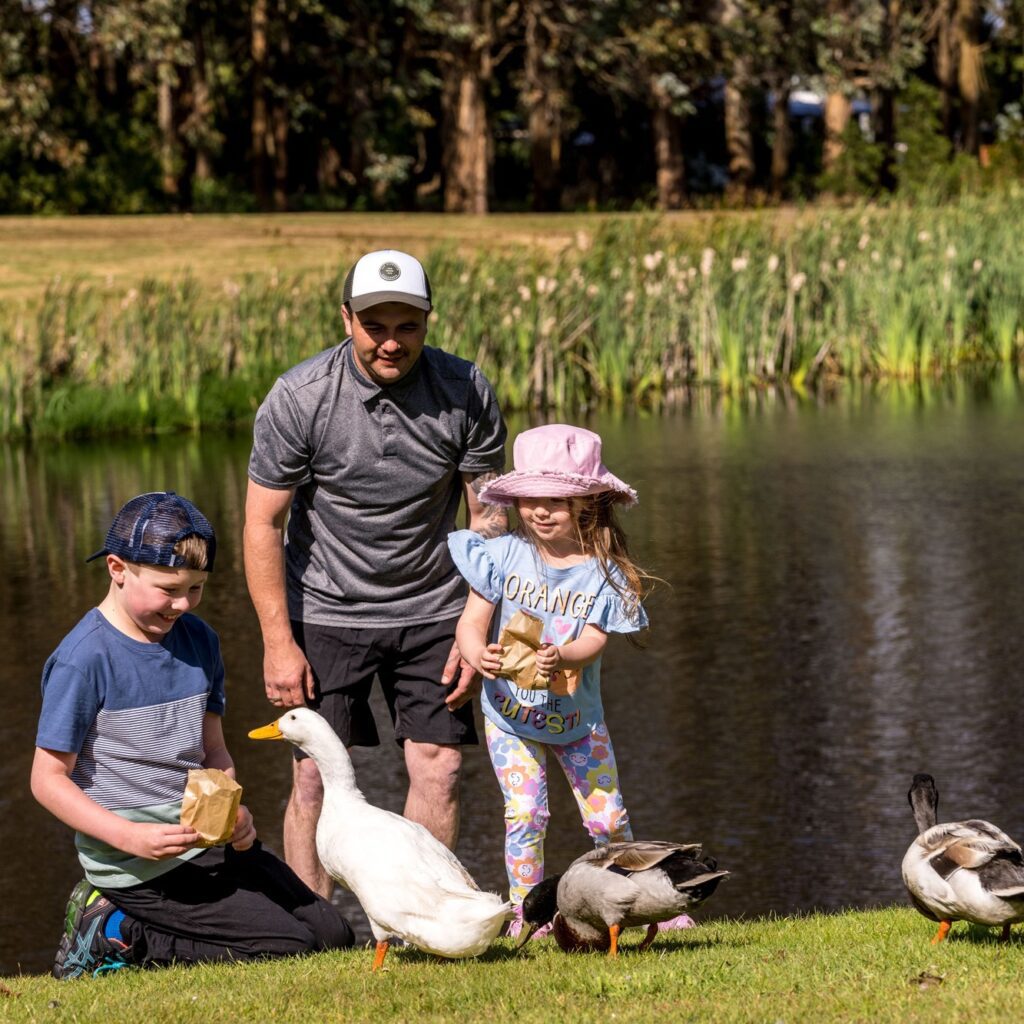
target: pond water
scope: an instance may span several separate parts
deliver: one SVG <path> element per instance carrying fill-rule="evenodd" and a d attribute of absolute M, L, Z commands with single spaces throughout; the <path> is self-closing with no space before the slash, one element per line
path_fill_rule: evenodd
<path fill-rule="evenodd" d="M 910 386 L 852 393 L 824 402 L 781 396 L 731 404 L 711 401 L 651 417 L 594 417 L 588 424 L 603 434 L 608 466 L 638 489 L 642 504 L 623 518 L 637 557 L 665 581 L 649 603 L 654 628 L 643 651 L 614 641 L 605 655 L 603 692 L 636 837 L 702 842 L 734 874 L 697 916 L 753 916 L 904 902 L 898 864 L 914 830 L 905 795 L 912 773 L 926 769 L 937 777 L 946 817 L 988 816 L 1020 839 L 1024 834 L 1024 799 L 1020 797 L 1024 570 L 1024 401 L 1015 378 L 957 381 L 925 392 Z M 226 732 L 258 829 L 277 850 L 290 770 L 287 749 L 248 741 L 246 731 L 275 717 L 263 696 L 259 632 L 243 581 L 241 542 L 248 436 L 240 435 L 0 449 L 0 679 L 8 699 L 0 723 L 0 808 L 5 854 L 0 863 L 0 975 L 48 970 L 58 938 L 64 902 L 79 874 L 69 831 L 35 804 L 28 790 L 42 663 L 64 634 L 105 590 L 102 564 L 85 564 L 121 501 L 141 491 L 170 488 L 193 498 L 219 530 L 218 566 L 200 611 L 222 637 L 228 680 Z M 460 857 L 483 887 L 503 890 L 501 801 L 484 750 L 466 756 Z M 357 752 L 357 774 L 370 801 L 400 811 L 406 786 L 397 747 Z M 554 780 L 547 863 L 558 869 L 585 849 L 584 835 L 564 784 Z M 341 905 L 360 916 L 347 893 Z"/>

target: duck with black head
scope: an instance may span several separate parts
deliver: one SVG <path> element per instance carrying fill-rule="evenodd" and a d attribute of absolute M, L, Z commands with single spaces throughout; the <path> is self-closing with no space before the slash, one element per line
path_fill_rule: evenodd
<path fill-rule="evenodd" d="M 940 923 L 932 944 L 944 941 L 953 922 L 960 920 L 986 926 L 1002 926 L 1002 941 L 1008 940 L 1011 924 L 1024 920 L 1024 860 L 1020 846 L 998 827 L 981 818 L 937 824 L 938 793 L 934 778 L 925 772 L 914 775 L 908 796 L 919 835 L 909 846 L 902 863 L 902 876 L 913 904 L 924 916 Z"/>
<path fill-rule="evenodd" d="M 535 930 L 551 922 L 556 941 L 564 951 L 607 950 L 610 956 L 617 956 L 619 936 L 624 928 L 646 926 L 648 931 L 637 949 L 642 952 L 650 946 L 659 930 L 659 924 L 689 911 L 709 898 L 729 872 L 719 869 L 713 857 L 704 856 L 700 845 L 653 841 L 632 841 L 609 843 L 579 857 L 562 874 L 547 878 L 530 891 L 523 903 L 524 926 L 517 943 L 521 947 Z"/>

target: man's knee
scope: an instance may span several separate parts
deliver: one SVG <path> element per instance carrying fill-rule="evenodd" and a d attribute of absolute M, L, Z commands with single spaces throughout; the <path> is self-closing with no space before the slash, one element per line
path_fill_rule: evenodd
<path fill-rule="evenodd" d="M 421 790 L 428 790 L 439 797 L 454 796 L 458 791 L 462 762 L 462 755 L 460 746 L 406 742 L 406 761 L 411 786 Z"/>
<path fill-rule="evenodd" d="M 294 761 L 293 776 L 292 801 L 297 805 L 303 807 L 318 807 L 322 804 L 324 791 L 321 775 L 314 761 L 309 758 Z"/>

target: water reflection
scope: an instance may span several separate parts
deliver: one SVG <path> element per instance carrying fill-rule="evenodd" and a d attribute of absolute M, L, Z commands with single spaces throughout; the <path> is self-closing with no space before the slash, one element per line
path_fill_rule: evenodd
<path fill-rule="evenodd" d="M 829 401 L 777 394 L 724 403 L 702 394 L 658 417 L 596 418 L 589 424 L 604 435 L 608 465 L 638 489 L 642 504 L 625 519 L 636 555 L 667 581 L 651 599 L 652 634 L 643 652 L 615 642 L 606 656 L 606 707 L 637 836 L 703 841 L 734 874 L 701 914 L 751 915 L 902 901 L 898 862 L 913 830 L 904 793 L 915 770 L 936 774 L 948 816 L 987 816 L 1024 837 L 1024 810 L 1017 799 L 1020 669 L 1023 641 L 1017 624 L 1024 594 L 1021 548 L 1024 408 L 1016 379 L 1008 376 L 848 393 Z M 35 805 L 27 790 L 42 662 L 68 629 L 103 593 L 103 569 L 85 563 L 123 499 L 147 489 L 172 488 L 194 499 L 219 529 L 218 566 L 200 611 L 222 636 L 229 683 L 226 734 L 264 838 L 277 847 L 290 767 L 285 752 L 248 742 L 245 731 L 274 717 L 261 695 L 259 631 L 244 589 L 240 544 L 248 437 L 240 435 L 0 450 L 0 547 L 5 583 L 0 592 L 0 671 L 10 699 L 0 730 L 7 756 L 0 765 L 0 813 L 13 840 L 0 867 L 0 974 L 47 969 L 55 945 L 64 901 L 78 874 L 68 831 Z M 467 757 L 461 856 L 482 885 L 502 888 L 501 801 L 483 750 Z M 398 751 L 390 745 L 357 755 L 359 778 L 371 801 L 400 811 L 405 784 Z M 548 862 L 558 866 L 583 850 L 583 833 L 565 786 L 553 786 Z"/>

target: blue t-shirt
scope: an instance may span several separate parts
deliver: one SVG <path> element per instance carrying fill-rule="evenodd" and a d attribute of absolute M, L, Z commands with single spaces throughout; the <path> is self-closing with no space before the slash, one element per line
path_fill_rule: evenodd
<path fill-rule="evenodd" d="M 98 804 L 132 821 L 177 823 L 189 769 L 201 768 L 205 755 L 202 735 L 205 712 L 223 714 L 225 705 L 223 664 L 217 634 L 198 617 L 185 613 L 160 642 L 137 641 L 119 631 L 94 607 L 75 626 L 45 663 L 42 680 L 43 700 L 36 740 L 37 747 L 77 755 L 71 780 Z M 86 876 L 98 887 L 121 888 L 157 877 L 203 851 L 197 848 L 178 858 L 156 861 L 135 857 L 79 832 L 75 842 Z"/>
<path fill-rule="evenodd" d="M 542 641 L 560 646 L 577 638 L 588 623 L 605 632 L 632 633 L 646 627 L 648 618 L 641 607 L 634 621 L 629 618 L 623 600 L 608 581 L 597 559 L 564 568 L 552 567 L 543 562 L 535 548 L 515 533 L 488 540 L 473 531 L 463 530 L 449 534 L 448 543 L 455 564 L 472 588 L 488 601 L 499 606 L 499 628 L 503 628 L 518 609 L 529 613 L 543 620 Z M 484 715 L 502 730 L 532 741 L 562 745 L 586 736 L 604 717 L 600 691 L 600 658 L 583 669 L 575 693 L 522 689 L 508 679 L 484 680 L 482 707 Z"/>

